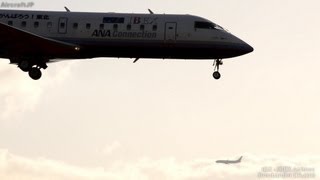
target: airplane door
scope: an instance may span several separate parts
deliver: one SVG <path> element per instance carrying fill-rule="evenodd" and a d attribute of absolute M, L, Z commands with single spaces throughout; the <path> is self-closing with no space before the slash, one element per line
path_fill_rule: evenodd
<path fill-rule="evenodd" d="M 177 23 L 173 22 L 167 22 L 165 25 L 165 42 L 168 43 L 174 43 L 176 42 L 177 30 Z"/>
<path fill-rule="evenodd" d="M 62 18 L 59 18 L 58 28 L 58 32 L 61 34 L 66 34 L 67 32 L 67 27 L 68 19 L 64 17 L 60 17 Z"/>

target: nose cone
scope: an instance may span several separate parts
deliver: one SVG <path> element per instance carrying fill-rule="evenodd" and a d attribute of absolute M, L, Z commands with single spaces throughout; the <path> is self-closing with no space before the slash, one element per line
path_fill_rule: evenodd
<path fill-rule="evenodd" d="M 230 45 L 233 53 L 233 57 L 238 56 L 244 55 L 250 53 L 254 51 L 254 48 L 247 43 L 235 36 L 231 34 L 228 34 L 227 36 L 228 42 Z"/>
<path fill-rule="evenodd" d="M 239 41 L 236 43 L 232 43 L 231 47 L 232 47 L 230 51 L 233 53 L 233 57 L 240 56 L 250 53 L 254 51 L 253 47 L 243 41 Z"/>
<path fill-rule="evenodd" d="M 248 44 L 242 41 L 243 42 L 234 43 L 230 43 L 229 48 L 229 53 L 230 57 L 235 57 L 244 55 L 250 53 L 254 51 L 253 47 L 252 47 Z"/>
<path fill-rule="evenodd" d="M 254 48 L 248 44 L 244 42 L 245 43 L 242 43 L 239 47 L 240 51 L 244 54 L 246 54 L 250 53 L 254 51 Z"/>

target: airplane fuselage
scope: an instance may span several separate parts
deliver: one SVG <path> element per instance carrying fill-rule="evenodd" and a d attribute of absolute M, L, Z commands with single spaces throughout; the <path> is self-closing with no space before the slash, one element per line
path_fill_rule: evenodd
<path fill-rule="evenodd" d="M 240 161 L 235 161 L 223 160 L 219 160 L 217 161 L 216 162 L 216 163 L 229 164 L 231 164 L 240 163 Z"/>
<path fill-rule="evenodd" d="M 9 58 L 12 64 L 17 64 L 22 71 L 29 72 L 31 79 L 39 79 L 41 76 L 41 68 L 45 69 L 50 61 L 61 59 L 81 59 L 101 57 L 145 58 L 162 59 L 214 59 L 216 62 L 216 67 L 217 71 L 213 74 L 214 78 L 219 79 L 220 75 L 218 71 L 221 64 L 221 59 L 231 58 L 252 52 L 254 48 L 214 23 L 201 17 L 190 15 L 141 14 L 105 13 L 69 12 L 34 11 L 0 10 L 0 58 Z"/>
<path fill-rule="evenodd" d="M 216 163 L 227 164 L 236 164 L 241 162 L 242 158 L 242 156 L 237 160 L 217 160 Z"/>
<path fill-rule="evenodd" d="M 200 17 L 189 15 L 167 15 L 145 14 L 94 13 L 66 12 L 26 11 L 22 11 L 0 10 L 0 22 L 4 23 L 19 29 L 44 37 L 78 45 L 82 49 L 77 53 L 65 55 L 61 54 L 51 58 L 84 58 L 107 57 L 146 58 L 163 58 L 186 59 L 224 59 L 242 55 L 252 51 L 252 48 L 244 42 L 208 20 Z M 2 53 L 1 56 L 6 58 L 6 54 Z"/>

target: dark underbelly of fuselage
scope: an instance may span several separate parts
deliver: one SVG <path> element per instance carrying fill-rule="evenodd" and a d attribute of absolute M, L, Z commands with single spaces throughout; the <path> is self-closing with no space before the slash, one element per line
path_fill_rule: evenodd
<path fill-rule="evenodd" d="M 57 39 L 55 40 L 71 43 L 80 46 L 80 51 L 66 55 L 62 54 L 58 54 L 55 56 L 50 56 L 51 59 L 60 58 L 81 59 L 86 58 L 109 57 L 132 58 L 142 58 L 177 59 L 221 59 L 230 58 L 238 56 L 245 54 L 235 45 L 234 46 L 226 44 L 217 44 L 198 42 L 179 42 L 147 41 L 109 40 L 107 41 L 103 40 L 81 39 Z M 0 50 L 0 56 L 5 58 L 9 58 L 4 49 Z M 32 56 L 37 56 L 36 54 Z"/>
<path fill-rule="evenodd" d="M 81 51 L 73 58 L 85 58 L 108 57 L 138 58 L 148 58 L 181 59 L 222 59 L 234 57 L 238 56 L 243 54 L 236 45 L 231 45 L 219 43 L 214 44 L 210 43 L 184 41 L 182 42 L 177 41 L 175 42 L 153 41 L 120 40 L 116 40 L 100 41 L 89 39 L 83 39 L 79 40 L 69 39 L 68 42 L 74 44 L 80 45 Z"/>

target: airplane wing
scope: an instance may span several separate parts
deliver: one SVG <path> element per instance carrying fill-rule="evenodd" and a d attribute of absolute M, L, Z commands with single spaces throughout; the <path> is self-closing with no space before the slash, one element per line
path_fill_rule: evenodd
<path fill-rule="evenodd" d="M 80 51 L 80 47 L 76 45 L 55 40 L 39 36 L 11 26 L 1 23 L 0 24 L 0 52 L 8 57 L 46 57 L 55 58 L 55 57 L 71 55 Z"/>

